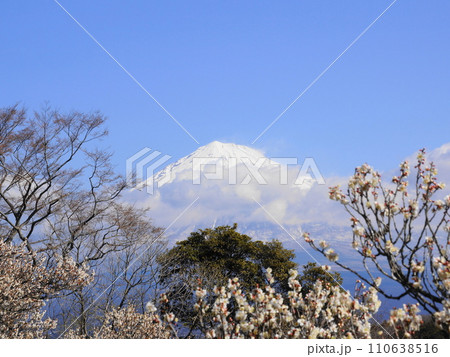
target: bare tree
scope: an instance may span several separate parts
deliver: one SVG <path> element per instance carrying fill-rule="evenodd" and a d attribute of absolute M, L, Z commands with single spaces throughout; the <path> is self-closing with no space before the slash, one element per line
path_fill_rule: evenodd
<path fill-rule="evenodd" d="M 106 135 L 106 131 L 102 128 L 105 118 L 97 113 L 89 115 L 74 112 L 68 115 L 62 115 L 55 111 L 46 110 L 41 113 L 36 113 L 32 118 L 28 118 L 24 110 L 20 110 L 16 106 L 0 110 L 0 224 L 2 236 L 6 242 L 20 241 L 24 243 L 29 251 L 45 248 L 45 242 L 37 238 L 36 229 L 59 209 L 64 199 L 77 192 L 81 185 L 80 179 L 86 174 L 86 167 L 81 156 L 91 157 L 92 153 L 87 150 L 87 146 L 94 140 Z M 78 166 L 74 165 L 77 159 L 82 163 Z M 95 174 L 95 164 L 92 172 Z M 96 188 L 94 183 L 90 188 Z"/>
<path fill-rule="evenodd" d="M 159 239 L 159 235 L 155 235 L 154 239 L 136 243 L 136 244 L 122 251 L 110 256 L 105 265 L 105 270 L 107 277 L 104 282 L 106 288 L 111 286 L 105 295 L 104 302 L 104 307 L 114 305 L 120 308 L 130 305 L 134 305 L 141 312 L 145 311 L 145 306 L 149 300 L 157 301 L 158 295 L 163 292 L 159 286 L 161 277 L 160 271 L 161 267 L 157 262 L 157 258 L 166 250 L 167 242 Z"/>
<path fill-rule="evenodd" d="M 75 323 L 82 334 L 89 334 L 91 329 L 88 319 L 104 312 L 97 303 L 106 301 L 97 298 L 98 294 L 108 287 L 109 304 L 126 305 L 137 300 L 138 291 L 145 295 L 151 288 L 151 273 L 157 249 L 151 245 L 161 238 L 161 229 L 154 226 L 148 216 L 148 210 L 137 209 L 121 200 L 121 195 L 126 188 L 126 180 L 115 173 L 110 162 L 111 154 L 96 147 L 97 141 L 106 135 L 105 117 L 99 113 L 85 114 L 76 112 L 64 114 L 48 109 L 29 117 L 23 109 L 14 106 L 0 110 L 0 233 L 6 243 L 23 244 L 29 252 L 35 252 L 47 255 L 46 266 L 51 270 L 57 263 L 57 257 L 72 258 L 78 266 L 86 266 L 97 273 L 94 282 L 88 286 L 74 287 L 70 296 L 64 296 L 52 302 L 50 312 L 62 322 L 62 329 Z M 92 313 L 87 314 L 87 310 L 92 308 Z M 108 270 L 113 265 L 114 271 Z"/>
<path fill-rule="evenodd" d="M 155 259 L 166 249 L 166 242 L 162 234 L 162 229 L 155 227 L 145 215 L 146 211 L 140 210 L 128 207 L 127 212 L 123 212 L 120 216 L 125 221 L 121 226 L 120 239 L 124 241 L 122 245 L 95 262 L 97 274 L 96 283 L 77 292 L 76 298 L 66 299 L 66 303 L 71 301 L 73 307 L 67 310 L 72 314 L 71 319 L 77 318 L 77 323 L 85 334 L 89 334 L 94 327 L 105 323 L 106 313 L 113 308 L 121 309 L 132 305 L 143 313 L 146 304 L 150 299 L 155 300 L 159 290 L 158 285 L 160 277 L 159 271 L 160 267 Z M 76 311 L 76 316 L 72 315 Z"/>

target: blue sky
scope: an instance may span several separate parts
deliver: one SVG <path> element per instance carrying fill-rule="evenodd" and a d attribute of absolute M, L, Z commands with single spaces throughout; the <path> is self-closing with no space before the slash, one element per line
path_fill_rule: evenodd
<path fill-rule="evenodd" d="M 299 95 L 306 86 L 324 70 L 392 1 L 221 1 L 88 1 L 60 0 L 61 4 L 178 120 L 183 124 L 202 145 L 214 140 L 229 141 L 247 145 Z M 313 157 L 325 175 L 349 175 L 355 166 L 367 161 L 382 170 L 394 167 L 404 158 L 422 147 L 433 149 L 449 141 L 450 83 L 450 1 L 414 1 L 398 0 L 385 14 L 255 145 L 270 156 Z M 178 158 L 195 150 L 199 146 L 187 135 L 52 0 L 26 1 L 2 1 L 0 16 L 0 107 L 19 102 L 31 110 L 39 108 L 46 101 L 64 111 L 73 109 L 84 111 L 99 110 L 109 117 L 110 136 L 104 143 L 115 151 L 114 162 L 120 171 L 125 172 L 125 159 L 146 146 Z"/>

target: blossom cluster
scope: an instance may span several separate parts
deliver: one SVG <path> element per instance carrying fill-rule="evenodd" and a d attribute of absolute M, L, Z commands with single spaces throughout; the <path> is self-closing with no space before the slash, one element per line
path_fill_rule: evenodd
<path fill-rule="evenodd" d="M 44 319 L 45 312 L 43 308 L 47 299 L 54 297 L 63 291 L 82 287 L 87 285 L 92 281 L 92 277 L 85 268 L 77 267 L 73 259 L 59 259 L 55 267 L 49 269 L 45 265 L 45 259 L 41 256 L 28 253 L 23 246 L 15 246 L 0 240 L 0 338 L 43 338 L 48 331 L 56 327 L 56 321 L 48 318 Z"/>
<path fill-rule="evenodd" d="M 208 311 L 212 313 L 213 318 L 212 327 L 205 331 L 205 336 L 209 338 L 370 338 L 371 326 L 370 321 L 372 314 L 378 311 L 381 303 L 375 289 L 371 288 L 365 291 L 359 296 L 355 298 L 338 286 L 331 286 L 323 284 L 320 280 L 315 283 L 313 289 L 306 294 L 302 294 L 302 287 L 297 278 L 298 273 L 295 269 L 290 271 L 289 284 L 290 289 L 285 297 L 275 291 L 270 282 L 272 280 L 271 269 L 267 269 L 267 278 L 269 284 L 263 288 L 258 286 L 250 292 L 242 291 L 238 278 L 230 279 L 227 286 L 215 287 L 211 295 L 215 298 L 211 304 L 206 303 L 206 291 L 197 290 L 196 294 L 197 302 L 196 306 L 200 315 Z"/>
<path fill-rule="evenodd" d="M 340 186 L 331 187 L 329 191 L 330 198 L 342 204 L 350 216 L 353 237 L 351 245 L 361 256 L 365 270 L 371 278 L 365 278 L 350 267 L 338 261 L 338 255 L 330 244 L 322 240 L 317 245 L 307 232 L 303 234 L 305 241 L 314 249 L 341 267 L 353 272 L 372 287 L 376 288 L 386 296 L 397 299 L 401 297 L 402 293 L 396 295 L 379 287 L 376 276 L 372 273 L 375 269 L 383 276 L 400 283 L 407 294 L 416 299 L 420 305 L 428 311 L 438 311 L 433 316 L 437 325 L 450 332 L 449 318 L 450 284 L 450 271 L 448 254 L 450 245 L 450 196 L 439 192 L 447 186 L 437 180 L 437 169 L 433 163 L 427 163 L 424 149 L 419 151 L 414 169 L 416 174 L 412 176 L 409 162 L 405 161 L 400 164 L 399 173 L 388 182 L 382 181 L 379 173 L 366 163 L 356 168 L 353 176 L 349 179 L 347 188 L 344 192 Z M 405 310 L 400 309 L 393 314 L 396 316 Z M 414 312 L 414 307 L 410 307 L 408 311 Z M 435 195 L 440 195 L 436 200 Z"/>
<path fill-rule="evenodd" d="M 160 318 L 156 312 L 157 310 L 153 303 L 149 302 L 146 306 L 146 311 L 140 314 L 133 305 L 125 306 L 121 308 L 114 307 L 106 312 L 102 324 L 94 329 L 91 337 L 98 339 L 165 339 L 173 336 L 167 325 Z M 69 339 L 85 339 L 90 337 L 85 334 L 79 332 L 81 331 L 74 329 L 70 329 L 64 333 L 64 338 Z"/>
<path fill-rule="evenodd" d="M 433 267 L 435 268 L 440 281 L 440 287 L 442 291 L 446 291 L 447 295 L 450 290 L 450 262 L 442 257 L 440 258 L 435 258 L 433 261 Z M 450 298 L 446 298 L 443 302 L 443 308 L 439 311 L 434 314 L 435 322 L 440 328 L 445 329 L 450 333 Z"/>
<path fill-rule="evenodd" d="M 105 316 L 105 320 L 102 326 L 94 331 L 94 338 L 105 339 L 143 339 L 168 338 L 172 336 L 170 330 L 165 327 L 155 310 L 151 309 L 147 303 L 147 311 L 141 314 L 137 312 L 134 306 L 128 306 L 121 309 L 113 309 L 107 312 Z"/>
<path fill-rule="evenodd" d="M 390 315 L 389 321 L 390 325 L 394 327 L 395 334 L 399 337 L 399 331 L 403 331 L 406 338 L 411 338 L 411 331 L 418 331 L 422 325 L 423 321 L 419 313 L 419 309 L 418 304 L 404 304 L 402 308 L 395 308 L 391 310 Z"/>
<path fill-rule="evenodd" d="M 268 284 L 262 288 L 258 286 L 248 293 L 242 289 L 238 278 L 230 279 L 227 286 L 216 287 L 210 292 L 200 286 L 194 291 L 196 310 L 202 337 L 220 339 L 248 338 L 252 339 L 335 338 L 371 338 L 374 321 L 372 315 L 378 311 L 381 305 L 376 288 L 372 287 L 367 288 L 361 281 L 357 281 L 356 293 L 354 297 L 347 291 L 338 286 L 333 286 L 316 281 L 312 289 L 306 294 L 302 292 L 302 287 L 296 270 L 289 270 L 289 291 L 285 294 L 278 293 L 272 285 L 273 279 L 270 267 L 266 273 Z M 142 314 L 137 312 L 133 306 L 114 308 L 106 314 L 106 318 L 101 327 L 96 328 L 92 337 L 97 338 L 178 338 L 174 328 L 177 318 L 166 310 L 169 302 L 166 295 L 162 293 L 158 309 L 153 302 L 146 303 L 146 311 Z M 397 337 L 403 332 L 403 337 L 411 337 L 420 328 L 422 321 L 417 305 L 405 305 L 400 309 L 392 310 L 389 322 L 394 326 Z M 64 336 L 68 338 L 87 338 L 74 331 L 70 331 Z M 325 271 L 330 271 L 330 266 L 324 266 Z M 388 331 L 384 331 L 388 336 L 393 337 Z"/>

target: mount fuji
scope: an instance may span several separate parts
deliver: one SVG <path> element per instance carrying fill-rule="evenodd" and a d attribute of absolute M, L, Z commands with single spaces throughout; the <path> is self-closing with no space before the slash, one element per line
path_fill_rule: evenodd
<path fill-rule="evenodd" d="M 150 178 L 148 184 L 155 184 L 159 188 L 170 183 L 189 180 L 194 184 L 198 184 L 202 176 L 215 180 L 230 184 L 249 184 L 253 174 L 255 180 L 262 177 L 261 183 L 268 181 L 274 181 L 274 175 L 277 170 L 281 173 L 282 164 L 274 160 L 268 158 L 260 151 L 243 145 L 239 145 L 232 143 L 223 143 L 218 141 L 214 141 L 206 145 L 201 147 L 189 155 L 182 158 L 163 169 Z M 310 175 L 303 176 L 303 189 L 311 188 L 312 180 Z M 247 177 L 247 181 L 241 181 Z"/>
<path fill-rule="evenodd" d="M 202 146 L 192 153 L 167 166 L 146 181 L 155 187 L 154 194 L 150 195 L 138 190 L 133 191 L 134 201 L 146 208 L 150 207 L 151 216 L 156 223 L 171 228 L 165 233 L 170 243 L 184 239 L 193 231 L 221 225 L 231 225 L 238 222 L 238 230 L 256 239 L 265 241 L 275 239 L 282 241 L 284 245 L 304 254 L 302 247 L 308 248 L 301 237 L 302 231 L 307 231 L 318 238 L 337 241 L 349 239 L 349 229 L 341 223 L 347 221 L 335 214 L 329 215 L 331 202 L 328 198 L 328 185 L 320 185 L 310 173 L 302 173 L 301 166 L 293 164 L 286 165 L 283 158 L 279 159 L 266 157 L 263 152 L 247 146 L 215 141 L 207 145 Z M 181 211 L 189 207 L 180 217 Z M 176 223 L 172 221 L 177 217 Z"/>

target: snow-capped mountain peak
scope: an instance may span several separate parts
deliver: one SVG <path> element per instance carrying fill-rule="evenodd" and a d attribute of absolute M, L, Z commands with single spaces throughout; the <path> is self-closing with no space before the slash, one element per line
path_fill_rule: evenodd
<path fill-rule="evenodd" d="M 167 167 L 155 174 L 152 179 L 153 183 L 158 183 L 158 187 L 177 180 L 192 180 L 194 171 L 216 170 L 218 166 L 222 166 L 223 171 L 242 164 L 252 165 L 257 164 L 259 168 L 279 166 L 278 163 L 268 158 L 260 151 L 246 146 L 233 143 L 226 143 L 214 141 L 206 145 L 200 147 L 192 153 L 167 166 Z"/>
<path fill-rule="evenodd" d="M 202 158 L 201 157 L 208 158 L 206 157 L 223 158 L 227 159 L 231 158 L 235 158 L 239 159 L 244 157 L 249 158 L 254 160 L 258 160 L 259 158 L 264 157 L 263 153 L 255 149 L 242 145 L 231 143 L 225 143 L 217 141 L 212 142 L 199 148 L 189 156 Z"/>

